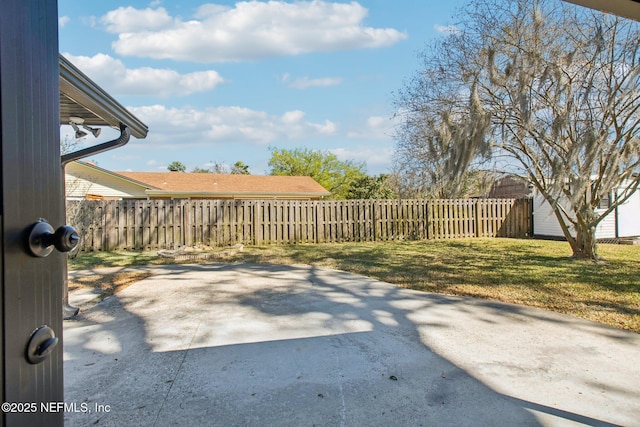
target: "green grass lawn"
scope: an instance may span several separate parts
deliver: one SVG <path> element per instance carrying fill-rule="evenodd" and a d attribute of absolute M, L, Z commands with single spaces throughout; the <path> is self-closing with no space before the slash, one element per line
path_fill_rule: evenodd
<path fill-rule="evenodd" d="M 242 251 L 213 261 L 290 264 L 299 263 L 338 269 L 363 275 L 415 290 L 476 297 L 537 307 L 568 314 L 640 333 L 640 246 L 600 245 L 599 250 L 606 262 L 598 263 L 578 261 L 570 258 L 570 248 L 566 242 L 507 239 L 470 239 L 466 240 L 356 243 L 255 247 L 247 247 Z M 155 253 L 119 253 L 82 254 L 69 262 L 72 269 L 119 265 L 164 264 L 172 261 L 158 258 Z"/>

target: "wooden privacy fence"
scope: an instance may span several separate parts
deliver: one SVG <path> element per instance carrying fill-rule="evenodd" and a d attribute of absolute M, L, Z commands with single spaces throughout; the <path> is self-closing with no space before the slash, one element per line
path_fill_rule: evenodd
<path fill-rule="evenodd" d="M 462 199 L 458 200 L 352 200 L 330 201 L 250 200 L 173 200 L 71 201 L 67 203 L 68 221 L 82 233 L 82 250 L 118 250 L 172 249 L 192 245 L 223 246 L 241 243 L 251 245 L 337 242 L 468 238 L 473 237 L 525 237 L 531 235 L 532 203 L 530 199 Z"/>

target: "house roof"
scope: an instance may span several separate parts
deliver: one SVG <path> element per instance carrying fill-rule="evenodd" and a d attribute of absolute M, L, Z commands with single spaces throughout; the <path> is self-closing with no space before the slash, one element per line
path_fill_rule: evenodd
<path fill-rule="evenodd" d="M 230 174 L 192 173 L 168 172 L 114 172 L 117 174 L 128 179 L 145 184 L 149 186 L 148 194 L 158 194 L 165 193 L 178 194 L 182 193 L 186 194 L 247 195 L 268 195 L 329 196 L 329 192 L 312 178 L 307 176 L 265 176 Z"/>
<path fill-rule="evenodd" d="M 150 188 L 150 185 L 127 177 L 115 172 L 102 168 L 98 166 L 93 162 L 81 161 L 73 161 L 72 163 L 83 167 L 87 169 L 99 172 L 116 178 L 121 180 L 126 181 L 139 186 L 143 188 Z"/>

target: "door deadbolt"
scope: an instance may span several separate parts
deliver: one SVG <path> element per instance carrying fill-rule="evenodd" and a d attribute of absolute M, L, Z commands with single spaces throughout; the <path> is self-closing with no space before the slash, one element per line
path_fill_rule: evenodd
<path fill-rule="evenodd" d="M 26 357 L 29 363 L 34 364 L 39 364 L 48 358 L 60 340 L 55 335 L 54 331 L 48 325 L 43 325 L 38 328 L 31 334 L 26 351 Z"/>
<path fill-rule="evenodd" d="M 53 227 L 44 219 L 41 218 L 31 226 L 28 233 L 27 242 L 27 247 L 31 255 L 38 257 L 46 257 L 53 251 L 54 247 L 61 252 L 68 252 L 75 248 L 78 244 L 80 239 L 76 231 L 73 227 L 66 225 L 60 227 L 54 231 Z"/>

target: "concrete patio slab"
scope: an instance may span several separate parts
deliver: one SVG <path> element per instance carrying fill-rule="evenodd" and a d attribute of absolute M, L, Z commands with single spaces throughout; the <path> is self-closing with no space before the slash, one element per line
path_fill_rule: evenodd
<path fill-rule="evenodd" d="M 171 426 L 330 426 L 627 425 L 636 425 L 640 417 L 640 335 L 562 315 L 521 306 L 417 292 L 348 273 L 305 266 L 284 266 L 207 264 L 154 267 L 154 275 L 97 304 L 85 307 L 78 319 L 65 321 L 64 339 L 65 369 L 65 402 L 77 408 L 66 412 L 67 426 Z"/>

